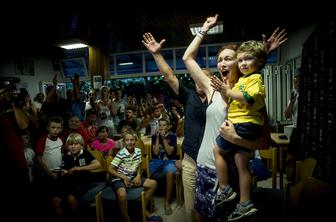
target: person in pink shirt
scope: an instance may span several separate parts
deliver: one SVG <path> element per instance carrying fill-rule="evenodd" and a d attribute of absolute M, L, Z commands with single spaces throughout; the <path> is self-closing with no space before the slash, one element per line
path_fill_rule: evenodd
<path fill-rule="evenodd" d="M 105 159 L 111 156 L 114 156 L 116 152 L 116 142 L 108 137 L 109 133 L 109 129 L 105 126 L 100 126 L 97 131 L 97 135 L 98 135 L 97 139 L 92 143 L 92 147 L 97 150 L 98 150 L 104 154 L 102 155 L 106 158 Z"/>

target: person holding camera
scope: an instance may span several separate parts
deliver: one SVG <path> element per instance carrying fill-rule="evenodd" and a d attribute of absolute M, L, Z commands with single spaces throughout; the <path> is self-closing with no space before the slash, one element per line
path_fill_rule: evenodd
<path fill-rule="evenodd" d="M 19 209 L 29 210 L 26 206 L 28 199 L 30 185 L 28 166 L 24 154 L 24 146 L 20 134 L 21 130 L 27 129 L 29 121 L 22 108 L 17 106 L 13 100 L 13 97 L 11 93 L 11 87 L 15 87 L 15 85 L 1 79 L 0 84 L 0 145 L 1 149 L 0 158 L 1 169 L 3 169 L 2 176 L 6 181 L 2 184 L 1 194 L 2 200 L 5 199 L 5 209 L 2 208 L 3 212 L 8 214 L 15 222 L 17 213 L 12 214 Z"/>

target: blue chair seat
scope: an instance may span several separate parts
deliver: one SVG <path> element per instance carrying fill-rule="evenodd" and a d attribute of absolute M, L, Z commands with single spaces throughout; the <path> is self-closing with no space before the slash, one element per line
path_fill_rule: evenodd
<path fill-rule="evenodd" d="M 81 200 L 80 200 L 82 204 L 85 204 L 90 205 L 95 199 L 97 193 L 101 191 L 106 187 L 106 183 L 104 182 L 97 182 L 99 183 L 94 183 L 92 184 L 92 188 L 90 189 L 82 196 Z"/>

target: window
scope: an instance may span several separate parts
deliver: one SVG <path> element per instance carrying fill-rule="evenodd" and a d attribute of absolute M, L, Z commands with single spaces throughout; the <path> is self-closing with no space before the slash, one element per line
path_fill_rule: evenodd
<path fill-rule="evenodd" d="M 143 73 L 142 52 L 138 53 L 134 53 L 122 54 L 116 55 L 116 73 L 117 75 L 132 74 L 136 73 L 138 74 Z"/>
<path fill-rule="evenodd" d="M 85 59 L 82 57 L 78 57 L 80 58 L 73 58 L 60 60 L 60 64 L 62 73 L 66 78 L 70 78 L 77 74 L 81 77 L 85 77 L 88 76 L 87 65 Z"/>
<path fill-rule="evenodd" d="M 217 68 L 217 56 L 218 52 L 222 47 L 224 45 L 219 45 L 215 46 L 209 46 L 208 49 L 208 56 L 209 68 Z"/>
<path fill-rule="evenodd" d="M 146 73 L 157 72 L 159 72 L 158 68 L 155 62 L 153 57 L 150 53 L 146 52 L 145 53 L 145 61 Z M 162 50 L 161 53 L 162 55 L 165 59 L 169 66 L 173 69 L 174 69 L 173 60 L 173 52 L 170 48 L 170 50 Z"/>

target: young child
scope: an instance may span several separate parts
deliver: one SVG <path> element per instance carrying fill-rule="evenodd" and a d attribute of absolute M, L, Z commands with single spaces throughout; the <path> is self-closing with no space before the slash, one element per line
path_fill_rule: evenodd
<path fill-rule="evenodd" d="M 127 132 L 128 131 L 129 131 L 133 132 L 132 128 L 128 125 L 123 125 L 121 129 L 121 134 L 120 134 L 122 138 L 116 141 L 117 147 L 117 151 L 125 147 L 124 139 L 123 138 Z M 145 156 L 147 155 L 147 151 L 145 147 L 144 143 L 140 137 L 136 139 L 135 147 L 143 149 L 141 151 L 143 156 Z"/>
<path fill-rule="evenodd" d="M 41 170 L 41 175 L 40 179 L 47 196 L 51 203 L 51 212 L 54 214 L 49 216 L 59 221 L 63 220 L 63 215 L 59 213 L 61 208 L 62 198 L 59 197 L 63 194 L 63 190 L 59 179 L 61 170 L 62 163 L 63 147 L 63 142 L 59 136 L 63 128 L 63 119 L 57 116 L 53 116 L 48 120 L 47 128 L 48 134 L 44 136 L 37 141 L 36 151 L 37 157 L 37 161 Z"/>
<path fill-rule="evenodd" d="M 220 85 L 212 80 L 212 83 L 216 90 L 220 91 L 224 99 L 229 102 L 228 113 L 228 118 L 234 125 L 238 135 L 245 139 L 252 140 L 259 138 L 262 134 L 262 128 L 264 120 L 259 110 L 265 106 L 264 100 L 265 92 L 262 76 L 258 72 L 264 67 L 267 57 L 267 52 L 266 48 L 261 42 L 253 41 L 248 41 L 242 43 L 237 52 L 238 67 L 242 75 L 232 89 L 227 85 L 223 84 Z M 229 221 L 236 220 L 249 215 L 256 213 L 257 211 L 250 199 L 250 191 L 251 177 L 248 163 L 251 156 L 251 150 L 231 143 L 227 141 L 219 135 L 216 139 L 217 145 L 214 150 L 216 170 L 218 179 L 217 191 L 214 200 L 214 204 L 218 205 L 234 199 L 236 194 L 228 183 L 224 175 L 228 173 L 224 155 L 230 151 L 235 152 L 235 162 L 239 173 L 240 201 L 235 210 L 228 218 Z"/>
<path fill-rule="evenodd" d="M 102 152 L 105 159 L 115 156 L 116 147 L 117 145 L 115 141 L 109 138 L 108 137 L 109 133 L 109 129 L 105 126 L 100 126 L 97 131 L 98 137 L 92 144 L 92 147 L 101 152 Z"/>
<path fill-rule="evenodd" d="M 62 176 L 62 180 L 64 184 L 64 189 L 66 196 L 67 203 L 72 211 L 78 209 L 78 200 L 80 200 L 83 195 L 93 187 L 93 183 L 103 181 L 106 179 L 104 177 L 99 180 L 94 174 L 89 171 L 97 169 L 102 166 L 101 165 L 98 160 L 95 159 L 90 152 L 84 149 L 84 140 L 82 136 L 78 133 L 71 133 L 67 138 L 65 147 L 68 151 L 63 157 Z"/>
<path fill-rule="evenodd" d="M 36 151 L 37 155 L 37 160 L 44 174 L 51 179 L 56 179 L 58 178 L 62 163 L 63 143 L 59 135 L 63 128 L 63 121 L 61 117 L 55 116 L 49 119 L 47 127 L 48 133 L 46 136 L 44 136 L 37 141 Z"/>
<path fill-rule="evenodd" d="M 175 163 L 176 163 L 177 145 L 177 139 L 176 134 L 169 132 L 169 127 L 170 125 L 168 119 L 163 119 L 163 118 L 159 120 L 159 127 L 156 134 L 152 135 L 152 156 L 150 160 L 150 173 L 155 179 L 155 174 L 162 172 L 166 177 L 166 194 L 164 206 L 166 215 L 172 215 L 172 209 L 170 205 L 171 200 L 171 196 L 173 189 L 174 179 L 177 169 Z"/>
<path fill-rule="evenodd" d="M 141 165 L 142 161 L 141 156 L 141 149 L 135 147 L 135 143 L 137 138 L 136 132 L 130 130 L 125 132 L 123 136 L 125 147 L 121 149 L 113 160 L 108 168 L 108 172 L 114 177 L 112 180 L 112 185 L 114 188 L 116 190 L 122 215 L 124 221 L 129 222 L 130 218 L 128 214 L 127 201 L 127 189 L 133 187 L 138 187 L 143 186 L 145 189 L 145 204 L 147 204 L 154 192 L 156 188 L 157 184 L 155 180 L 149 179 L 145 179 L 141 177 L 142 169 Z"/>

